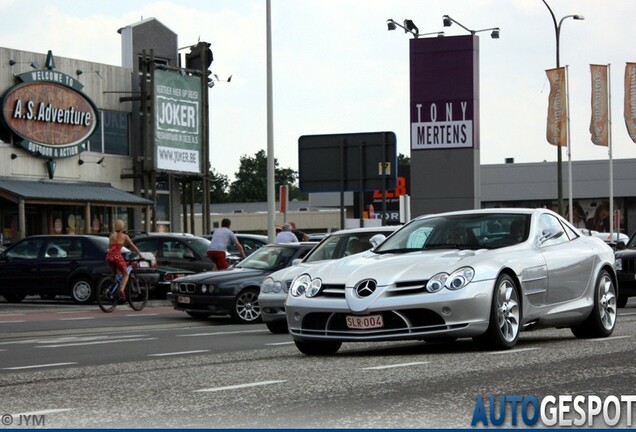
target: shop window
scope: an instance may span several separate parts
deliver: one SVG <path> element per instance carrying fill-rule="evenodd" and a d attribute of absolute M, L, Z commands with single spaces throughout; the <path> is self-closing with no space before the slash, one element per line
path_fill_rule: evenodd
<path fill-rule="evenodd" d="M 127 156 L 130 155 L 129 136 L 129 128 L 130 118 L 128 113 L 124 112 L 110 111 L 105 110 L 100 112 L 100 126 L 90 138 L 89 150 L 95 152 Z"/>

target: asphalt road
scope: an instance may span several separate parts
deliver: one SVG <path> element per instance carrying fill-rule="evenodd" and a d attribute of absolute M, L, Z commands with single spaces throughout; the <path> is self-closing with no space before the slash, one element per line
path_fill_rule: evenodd
<path fill-rule="evenodd" d="M 507 352 L 479 352 L 468 339 L 436 344 L 410 342 L 345 344 L 335 357 L 308 357 L 299 353 L 288 335 L 271 335 L 263 324 L 238 325 L 225 318 L 196 321 L 158 301 L 139 313 L 122 306 L 114 314 L 103 314 L 96 306 L 82 307 L 41 302 L 16 305 L 0 304 L 0 414 L 5 428 L 43 427 L 54 428 L 470 428 L 478 397 L 488 401 L 489 395 L 535 395 L 540 401 L 547 395 L 597 395 L 603 397 L 635 394 L 636 370 L 633 359 L 636 348 L 636 302 L 633 298 L 627 309 L 621 309 L 617 329 L 612 337 L 600 340 L 576 340 L 568 329 L 552 329 L 523 333 L 516 349 Z M 511 426 L 512 415 L 508 410 L 505 425 Z M 625 412 L 618 426 L 628 426 Z M 636 419 L 636 405 L 631 416 Z"/>

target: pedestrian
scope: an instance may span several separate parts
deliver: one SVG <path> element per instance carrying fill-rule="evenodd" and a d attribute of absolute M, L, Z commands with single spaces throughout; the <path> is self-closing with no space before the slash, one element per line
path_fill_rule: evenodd
<path fill-rule="evenodd" d="M 113 228 L 115 229 L 109 237 L 109 248 L 106 255 L 106 262 L 122 277 L 119 290 L 119 296 L 123 299 L 125 299 L 125 289 L 129 276 L 127 268 L 129 268 L 121 253 L 122 247 L 128 245 L 139 255 L 141 255 L 140 251 L 127 234 L 124 232 L 125 224 L 123 220 L 119 219 L 115 221 Z"/>
<path fill-rule="evenodd" d="M 216 229 L 213 234 L 210 244 L 208 245 L 207 254 L 210 259 L 214 263 L 217 270 L 226 270 L 229 266 L 226 255 L 228 245 L 232 242 L 240 252 L 241 259 L 245 258 L 244 250 L 234 233 L 230 230 L 231 223 L 230 219 L 224 218 L 221 223 L 221 228 Z"/>
<path fill-rule="evenodd" d="M 309 237 L 306 233 L 302 231 L 297 229 L 295 222 L 288 222 L 291 226 L 292 233 L 296 236 L 299 242 L 308 241 Z"/>
<path fill-rule="evenodd" d="M 282 226 L 281 231 L 276 237 L 276 244 L 291 243 L 298 243 L 298 239 L 294 233 L 292 232 L 292 228 L 290 223 L 284 223 Z"/>

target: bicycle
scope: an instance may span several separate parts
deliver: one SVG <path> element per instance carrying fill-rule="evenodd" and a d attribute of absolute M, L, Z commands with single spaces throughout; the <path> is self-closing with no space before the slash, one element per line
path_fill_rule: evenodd
<path fill-rule="evenodd" d="M 114 311 L 121 298 L 118 294 L 122 278 L 122 275 L 113 270 L 113 275 L 106 276 L 98 283 L 97 295 L 98 305 L 102 311 L 108 313 Z M 149 289 L 145 281 L 139 280 L 135 274 L 134 268 L 132 264 L 133 261 L 139 261 L 139 259 L 127 259 L 128 264 L 127 269 L 129 276 L 128 282 L 125 291 L 126 299 L 132 309 L 136 311 L 140 311 L 146 306 L 148 299 Z"/>

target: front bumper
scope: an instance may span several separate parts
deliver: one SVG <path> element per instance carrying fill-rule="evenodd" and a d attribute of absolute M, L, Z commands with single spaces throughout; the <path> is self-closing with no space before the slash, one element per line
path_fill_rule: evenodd
<path fill-rule="evenodd" d="M 231 296 L 203 295 L 177 293 L 169 292 L 167 294 L 167 298 L 176 310 L 187 312 L 200 312 L 214 314 L 229 314 L 233 308 L 235 297 Z"/>
<path fill-rule="evenodd" d="M 285 305 L 285 301 L 287 297 L 287 293 L 281 291 L 278 293 L 259 293 L 259 304 L 261 308 L 261 315 L 264 322 L 286 321 Z"/>
<path fill-rule="evenodd" d="M 618 291 L 619 295 L 624 295 L 629 297 L 636 296 L 636 273 L 630 272 L 617 271 L 618 287 Z"/>
<path fill-rule="evenodd" d="M 424 292 L 402 295 L 391 295 L 386 291 L 372 302 L 369 308 L 362 313 L 353 313 L 347 303 L 347 298 L 354 296 L 352 288 L 346 288 L 344 298 L 322 297 L 309 298 L 288 296 L 286 303 L 286 314 L 290 333 L 294 340 L 372 341 L 403 340 L 442 337 L 473 337 L 485 333 L 488 327 L 492 301 L 494 280 L 474 282 L 462 289 L 455 291 L 445 289 L 435 294 Z M 346 317 L 351 315 L 360 316 L 377 315 L 381 314 L 384 324 L 383 328 L 359 329 L 348 328 Z"/>

